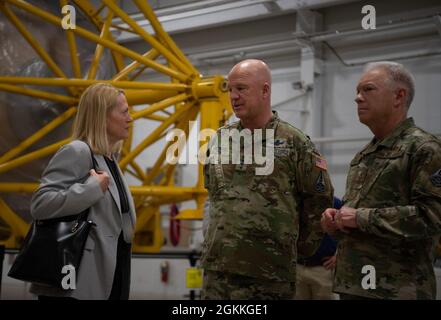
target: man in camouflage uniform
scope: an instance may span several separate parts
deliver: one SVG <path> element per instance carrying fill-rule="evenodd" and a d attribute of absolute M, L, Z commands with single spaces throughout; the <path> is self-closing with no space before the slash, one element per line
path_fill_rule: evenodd
<path fill-rule="evenodd" d="M 335 232 L 342 238 L 338 244 L 336 272 L 334 280 L 334 291 L 340 293 L 341 299 L 434 299 L 436 295 L 436 284 L 433 267 L 433 237 L 439 235 L 441 228 L 441 141 L 436 137 L 415 126 L 413 119 L 406 116 L 414 95 L 414 82 L 410 73 L 399 64 L 390 62 L 380 62 L 368 65 L 358 84 L 356 100 L 360 122 L 368 126 L 375 136 L 371 142 L 359 152 L 351 162 L 347 182 L 344 206 L 340 211 L 328 209 L 323 213 L 322 226 L 328 232 Z"/>
<path fill-rule="evenodd" d="M 306 256 L 312 255 L 318 246 L 323 235 L 320 226 L 321 211 L 332 204 L 333 189 L 328 175 L 325 161 L 316 150 L 309 138 L 300 131 L 279 118 L 276 112 L 271 112 L 271 78 L 269 69 L 265 63 L 259 60 L 245 60 L 233 67 L 228 76 L 231 103 L 239 121 L 219 129 L 216 135 L 211 140 L 207 151 L 209 162 L 204 166 L 205 178 L 205 185 L 209 192 L 209 220 L 205 234 L 201 260 L 204 271 L 204 281 L 202 293 L 204 299 L 292 299 L 295 294 L 296 264 L 298 254 Z M 259 138 L 263 148 L 270 147 L 273 155 L 273 167 L 263 174 L 257 174 L 259 167 L 255 162 L 244 164 L 245 150 L 242 146 L 237 154 L 231 153 L 232 145 L 228 143 L 226 150 L 216 138 L 221 140 L 224 133 L 235 129 L 242 133 L 247 129 L 255 142 Z M 240 158 L 240 163 L 223 163 L 215 158 L 220 158 L 226 153 Z M 257 137 L 257 131 L 263 128 L 262 138 Z M 274 134 L 273 139 L 269 139 L 270 132 Z"/>

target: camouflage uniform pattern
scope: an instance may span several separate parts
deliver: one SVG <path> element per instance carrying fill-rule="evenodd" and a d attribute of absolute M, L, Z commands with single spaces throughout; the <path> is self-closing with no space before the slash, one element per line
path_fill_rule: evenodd
<path fill-rule="evenodd" d="M 277 282 L 261 279 L 257 282 L 255 278 L 240 275 L 214 271 L 209 270 L 205 270 L 204 275 L 204 283 L 207 284 L 202 292 L 202 299 L 205 300 L 287 300 L 293 299 L 295 290 L 295 282 Z"/>
<path fill-rule="evenodd" d="M 342 238 L 338 245 L 336 272 L 333 286 L 335 292 L 371 298 L 390 299 L 434 299 L 436 295 L 436 285 L 433 267 L 433 238 L 441 231 L 441 140 L 416 127 L 411 117 L 404 121 L 389 135 L 381 141 L 372 141 L 351 161 L 343 205 L 357 209 L 357 221 L 359 228 L 346 233 L 339 233 Z M 367 274 L 361 273 L 364 265 L 375 266 L 376 288 L 366 290 L 362 289 L 362 280 Z"/>
<path fill-rule="evenodd" d="M 297 254 L 308 256 L 312 255 L 320 243 L 322 236 L 320 225 L 321 212 L 332 205 L 333 190 L 327 171 L 318 167 L 316 164 L 320 156 L 307 136 L 297 129 L 280 119 L 275 113 L 264 129 L 274 129 L 274 171 L 268 175 L 255 175 L 256 164 L 208 164 L 204 167 L 205 185 L 209 192 L 209 222 L 202 251 L 201 263 L 205 270 L 241 275 L 265 281 L 295 282 Z M 242 129 L 239 121 L 218 130 L 219 137 L 221 129 Z M 209 143 L 209 157 L 216 153 L 214 141 L 214 136 Z M 211 285 L 204 282 L 204 286 Z"/>

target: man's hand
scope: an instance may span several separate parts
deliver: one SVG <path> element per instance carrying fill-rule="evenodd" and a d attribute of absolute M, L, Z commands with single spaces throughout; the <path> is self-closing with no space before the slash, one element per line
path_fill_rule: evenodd
<path fill-rule="evenodd" d="M 342 232 L 347 232 L 349 231 L 344 228 L 358 228 L 358 226 L 356 220 L 356 209 L 348 207 L 342 207 L 337 213 L 335 216 L 335 222 L 339 230 L 344 231 Z"/>
<path fill-rule="evenodd" d="M 323 265 L 327 270 L 334 269 L 336 264 L 336 256 L 334 255 L 332 256 L 328 256 L 324 258 L 323 259 Z"/>
<path fill-rule="evenodd" d="M 91 176 L 95 176 L 98 180 L 101 188 L 104 193 L 108 188 L 109 184 L 109 176 L 107 172 L 103 171 L 99 171 L 98 173 L 93 169 L 91 169 L 89 173 L 90 173 Z"/>
<path fill-rule="evenodd" d="M 323 231 L 329 234 L 334 234 L 335 232 L 338 228 L 335 222 L 335 216 L 339 210 L 331 208 L 328 208 L 322 213 L 321 224 Z"/>

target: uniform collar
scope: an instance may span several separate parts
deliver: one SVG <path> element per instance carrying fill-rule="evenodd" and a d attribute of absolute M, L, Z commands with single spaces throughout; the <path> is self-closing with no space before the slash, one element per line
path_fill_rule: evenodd
<path fill-rule="evenodd" d="M 262 129 L 276 129 L 277 125 L 280 120 L 277 111 L 272 111 L 272 116 L 270 119 Z M 244 129 L 242 126 L 241 122 L 239 120 L 237 128 L 240 131 Z"/>
<path fill-rule="evenodd" d="M 379 143 L 379 145 L 389 148 L 391 148 L 395 143 L 397 139 L 403 132 L 411 127 L 415 126 L 414 121 L 412 117 L 410 117 L 400 123 L 389 135 L 382 139 Z"/>
<path fill-rule="evenodd" d="M 415 126 L 414 119 L 410 117 L 400 123 L 391 133 L 381 140 L 379 141 L 374 137 L 371 141 L 362 152 L 364 154 L 368 154 L 376 151 L 379 147 L 392 148 L 397 140 L 397 139 L 403 132 L 412 127 Z"/>

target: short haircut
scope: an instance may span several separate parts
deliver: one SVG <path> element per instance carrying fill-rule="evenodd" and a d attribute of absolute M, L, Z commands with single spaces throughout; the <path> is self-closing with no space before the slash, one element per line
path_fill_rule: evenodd
<path fill-rule="evenodd" d="M 107 83 L 97 83 L 88 87 L 81 95 L 73 128 L 72 138 L 87 142 L 95 153 L 105 155 L 112 153 L 119 152 L 122 145 L 122 141 L 110 147 L 107 135 L 107 117 L 110 112 L 117 104 L 117 97 L 125 92 Z"/>
<path fill-rule="evenodd" d="M 413 77 L 411 73 L 401 64 L 395 62 L 387 61 L 381 61 L 379 62 L 368 63 L 365 68 L 365 71 L 369 71 L 373 69 L 382 69 L 386 71 L 393 86 L 402 85 L 407 89 L 406 105 L 408 109 L 413 101 L 415 90 L 415 82 Z"/>

